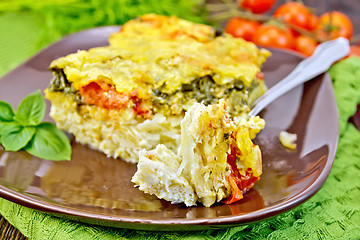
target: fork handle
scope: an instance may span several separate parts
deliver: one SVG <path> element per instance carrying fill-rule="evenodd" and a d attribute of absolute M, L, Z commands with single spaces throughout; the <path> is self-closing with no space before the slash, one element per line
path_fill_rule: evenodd
<path fill-rule="evenodd" d="M 283 79 L 276 84 L 264 94 L 260 97 L 252 104 L 252 108 L 248 115 L 251 116 L 255 116 L 269 104 L 282 95 L 287 92 L 299 85 L 315 77 L 328 70 L 333 63 L 348 55 L 349 51 L 350 51 L 349 42 L 347 39 L 341 37 L 334 40 L 329 41 L 319 44 L 315 50 L 312 56 L 301 61 L 292 72 Z"/>

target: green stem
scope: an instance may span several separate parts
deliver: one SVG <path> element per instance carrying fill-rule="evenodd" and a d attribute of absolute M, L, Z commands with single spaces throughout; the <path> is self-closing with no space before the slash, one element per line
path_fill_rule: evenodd
<path fill-rule="evenodd" d="M 214 4 L 208 3 L 210 4 L 206 4 L 206 8 L 210 11 L 221 11 L 229 9 L 227 8 L 229 7 L 223 4 Z"/>

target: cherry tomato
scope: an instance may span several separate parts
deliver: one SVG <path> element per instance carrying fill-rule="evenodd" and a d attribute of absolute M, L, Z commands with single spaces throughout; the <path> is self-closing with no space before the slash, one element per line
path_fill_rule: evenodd
<path fill-rule="evenodd" d="M 294 48 L 294 43 L 295 41 L 293 36 L 289 28 L 283 28 L 273 25 L 269 25 L 265 24 L 265 25 L 260 26 L 255 33 L 252 40 L 255 44 L 262 46 L 269 47 L 274 47 L 291 49 Z"/>
<path fill-rule="evenodd" d="M 332 11 L 334 12 L 328 12 L 320 16 L 319 23 L 318 27 L 317 28 L 316 33 L 319 38 L 323 40 L 334 39 L 340 37 L 344 37 L 350 40 L 353 35 L 353 26 L 351 20 L 346 15 L 342 13 L 337 11 Z"/>
<path fill-rule="evenodd" d="M 278 8 L 276 10 L 274 13 L 274 17 L 282 20 L 287 23 L 304 29 L 311 30 L 315 28 L 316 26 L 316 22 L 314 23 L 317 19 L 315 15 L 311 13 L 311 12 L 307 7 L 300 3 L 296 2 L 289 2 L 282 5 Z"/>
<path fill-rule="evenodd" d="M 317 41 L 312 38 L 308 36 L 303 35 L 299 35 L 295 40 L 295 50 L 305 55 L 306 56 L 311 56 L 315 49 L 317 45 Z"/>
<path fill-rule="evenodd" d="M 311 16 L 309 20 L 307 29 L 311 31 L 312 31 L 316 29 L 319 23 L 319 19 L 315 14 L 311 14 Z"/>
<path fill-rule="evenodd" d="M 250 42 L 257 28 L 261 25 L 260 23 L 255 21 L 242 19 L 237 17 L 233 17 L 235 18 L 230 19 L 227 24 L 224 31 L 236 37 L 241 37 Z"/>
<path fill-rule="evenodd" d="M 348 56 L 346 57 L 351 57 L 355 56 L 356 57 L 360 57 L 360 46 L 350 45 L 350 52 Z"/>
<path fill-rule="evenodd" d="M 249 10 L 253 13 L 260 14 L 266 12 L 271 9 L 274 4 L 275 4 L 276 0 L 240 0 L 239 2 L 239 6 L 245 9 Z"/>

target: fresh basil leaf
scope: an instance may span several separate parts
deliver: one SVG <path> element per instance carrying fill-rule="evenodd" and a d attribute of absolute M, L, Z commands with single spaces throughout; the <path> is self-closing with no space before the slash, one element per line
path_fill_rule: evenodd
<path fill-rule="evenodd" d="M 14 116 L 14 112 L 10 104 L 6 102 L 2 101 L 0 101 L 0 122 L 7 122 L 12 121 Z"/>
<path fill-rule="evenodd" d="M 2 139 L 1 135 L 2 136 L 5 129 L 6 125 L 10 123 L 11 122 L 1 122 L 0 120 L 0 145 L 2 142 L 1 137 Z"/>
<path fill-rule="evenodd" d="M 4 124 L 2 132 L 1 139 L 2 144 L 6 151 L 17 151 L 25 147 L 29 142 L 34 135 L 35 133 L 35 127 L 24 127 L 15 122 L 9 122 L 6 124 Z"/>
<path fill-rule="evenodd" d="M 30 94 L 24 98 L 20 104 L 14 117 L 14 119 L 18 122 L 23 126 L 34 126 L 40 124 L 42 120 L 44 117 L 46 109 L 46 104 L 44 99 L 40 91 L 38 90 L 31 94 Z"/>
<path fill-rule="evenodd" d="M 60 130 L 52 123 L 45 122 L 38 125 L 34 136 L 27 146 L 23 149 L 31 154 L 40 158 L 57 161 L 62 160 L 70 160 L 72 151 L 69 139 L 68 138 L 65 133 Z"/>
<path fill-rule="evenodd" d="M 13 123 L 17 124 L 14 122 L 1 122 L 0 120 L 0 136 L 5 132 L 5 128 L 6 129 L 8 124 L 15 124 Z"/>
<path fill-rule="evenodd" d="M 20 125 L 20 124 L 14 121 L 10 122 L 0 122 L 0 135 L 2 135 L 6 132 L 11 131 L 11 129 L 15 128 L 22 125 Z"/>

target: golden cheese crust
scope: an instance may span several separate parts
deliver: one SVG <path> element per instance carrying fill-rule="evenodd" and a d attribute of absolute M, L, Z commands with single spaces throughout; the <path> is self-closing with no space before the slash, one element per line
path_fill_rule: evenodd
<path fill-rule="evenodd" d="M 180 88 L 182 84 L 189 84 L 195 79 L 210 75 L 217 85 L 224 85 L 241 79 L 245 86 L 250 86 L 257 73 L 260 72 L 260 67 L 270 54 L 267 50 L 259 49 L 252 43 L 239 38 L 235 38 L 227 34 L 216 37 L 213 28 L 205 25 L 192 23 L 175 17 L 169 17 L 154 15 L 146 15 L 125 24 L 120 32 L 112 34 L 109 39 L 110 46 L 95 48 L 88 51 L 82 51 L 57 59 L 51 63 L 50 68 L 55 69 L 63 69 L 68 79 L 76 90 L 92 81 L 101 80 L 116 86 L 117 92 L 126 92 L 141 88 L 144 97 L 154 89 L 158 89 L 167 94 L 171 94 Z"/>

